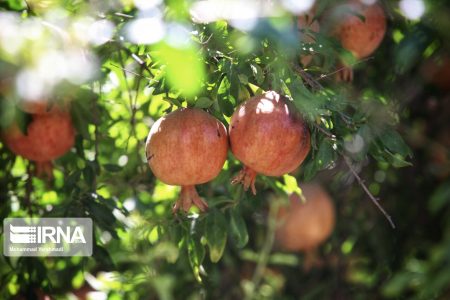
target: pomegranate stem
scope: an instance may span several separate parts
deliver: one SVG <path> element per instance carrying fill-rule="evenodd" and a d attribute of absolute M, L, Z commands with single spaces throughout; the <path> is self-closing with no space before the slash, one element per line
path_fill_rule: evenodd
<path fill-rule="evenodd" d="M 231 184 L 243 183 L 244 189 L 246 192 L 250 187 L 254 196 L 256 193 L 255 182 L 257 173 L 253 170 L 247 166 L 243 166 L 245 167 L 239 172 L 239 174 L 232 179 Z"/>
<path fill-rule="evenodd" d="M 53 179 L 53 165 L 51 161 L 46 161 L 42 162 L 36 162 L 36 167 L 35 172 L 36 176 L 40 178 L 44 178 Z"/>
<path fill-rule="evenodd" d="M 186 212 L 188 212 L 192 205 L 198 207 L 201 212 L 202 212 L 206 211 L 208 207 L 207 203 L 200 198 L 196 190 L 194 185 L 190 185 L 192 186 L 182 186 L 181 189 L 180 195 L 178 199 L 174 205 L 172 209 L 173 213 L 175 213 L 181 208 Z"/>

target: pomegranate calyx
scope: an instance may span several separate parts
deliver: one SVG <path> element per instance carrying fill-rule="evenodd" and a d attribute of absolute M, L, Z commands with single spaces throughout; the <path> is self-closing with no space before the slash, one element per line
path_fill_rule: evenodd
<path fill-rule="evenodd" d="M 245 167 L 240 171 L 238 175 L 234 177 L 231 181 L 231 184 L 235 184 L 242 183 L 244 187 L 245 192 L 246 191 L 251 187 L 251 190 L 254 196 L 256 193 L 255 182 L 257 173 L 253 170 L 247 166 L 243 166 Z"/>
<path fill-rule="evenodd" d="M 41 178 L 46 178 L 50 180 L 54 179 L 53 178 L 53 165 L 51 161 L 43 161 L 39 162 L 36 162 L 35 171 L 35 173 L 36 177 Z"/>
<path fill-rule="evenodd" d="M 178 199 L 174 205 L 171 211 L 175 214 L 181 207 L 185 212 L 188 212 L 192 205 L 198 207 L 201 212 L 207 211 L 208 207 L 208 206 L 206 202 L 200 198 L 195 188 L 195 186 L 191 185 L 193 186 L 182 186 L 181 189 L 180 195 Z"/>

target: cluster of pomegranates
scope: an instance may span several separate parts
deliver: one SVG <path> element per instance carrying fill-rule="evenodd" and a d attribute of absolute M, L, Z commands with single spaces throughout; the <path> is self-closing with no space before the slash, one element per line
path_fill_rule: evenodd
<path fill-rule="evenodd" d="M 23 132 L 16 123 L 11 124 L 7 129 L 2 132 L 2 137 L 4 142 L 12 152 L 36 163 L 36 176 L 46 176 L 52 179 L 52 160 L 59 158 L 71 149 L 74 144 L 75 136 L 75 130 L 72 124 L 71 117 L 67 110 L 55 105 L 50 106 L 48 102 L 44 101 L 37 102 L 24 102 L 19 107 L 24 111 L 32 115 L 32 119 Z"/>
<path fill-rule="evenodd" d="M 351 52 L 355 58 L 359 60 L 370 56 L 379 46 L 386 32 L 386 16 L 382 7 L 375 1 L 349 0 L 333 5 L 329 10 L 325 12 L 320 20 L 314 18 L 315 8 L 306 14 L 298 17 L 298 28 L 303 32 L 302 41 L 306 43 L 314 43 L 314 38 L 311 34 L 307 34 L 306 31 L 319 32 L 320 28 L 319 21 L 325 25 L 324 31 L 338 39 L 340 41 L 343 48 Z M 350 67 L 345 66 L 345 62 L 342 71 L 338 73 L 338 79 L 349 81 L 353 79 L 353 73 Z M 307 66 L 311 61 L 312 55 L 305 55 L 301 57 L 301 62 L 303 66 Z"/>
<path fill-rule="evenodd" d="M 227 157 L 227 152 L 230 144 L 233 155 L 244 164 L 243 170 L 233 179 L 231 183 L 243 183 L 245 190 L 250 188 L 256 195 L 255 178 L 258 173 L 269 176 L 280 176 L 296 169 L 304 160 L 310 150 L 310 136 L 308 128 L 300 114 L 289 100 L 273 91 L 269 91 L 263 94 L 251 98 L 239 106 L 232 116 L 228 132 L 223 124 L 205 111 L 193 108 L 181 108 L 172 112 L 156 121 L 153 125 L 148 136 L 146 144 L 146 154 L 149 165 L 156 177 L 167 184 L 181 186 L 180 196 L 173 208 L 175 212 L 180 208 L 187 212 L 193 204 L 203 211 L 209 206 L 198 195 L 195 189 L 195 185 L 210 181 L 219 174 Z"/>

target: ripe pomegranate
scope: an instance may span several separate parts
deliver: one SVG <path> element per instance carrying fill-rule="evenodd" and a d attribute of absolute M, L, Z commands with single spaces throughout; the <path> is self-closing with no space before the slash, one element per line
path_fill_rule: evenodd
<path fill-rule="evenodd" d="M 233 153 L 245 166 L 238 176 L 232 180 L 232 184 L 242 182 L 246 191 L 250 186 L 254 195 L 256 194 L 255 179 L 257 173 L 269 176 L 280 176 L 296 169 L 304 160 L 310 150 L 310 135 L 306 124 L 300 114 L 289 100 L 273 91 L 269 91 L 261 95 L 256 96 L 241 104 L 232 116 L 229 129 L 231 148 Z"/>
<path fill-rule="evenodd" d="M 174 213 L 181 207 L 186 213 L 194 203 L 202 212 L 208 208 L 207 203 L 202 200 L 196 192 L 195 185 L 210 181 L 218 175 L 222 168 L 227 156 L 228 146 L 228 138 L 225 126 L 211 115 L 199 109 L 187 108 L 182 108 L 172 112 L 156 121 L 152 127 L 146 141 L 146 153 L 149 166 L 156 177 L 166 184 L 181 186 L 181 193 L 173 208 Z"/>
<path fill-rule="evenodd" d="M 425 80 L 439 88 L 443 91 L 450 91 L 450 57 L 443 55 L 445 56 L 437 56 L 429 59 L 425 61 L 420 70 L 420 72 Z"/>
<path fill-rule="evenodd" d="M 378 4 L 367 5 L 359 0 L 349 0 L 343 5 L 336 7 L 334 13 L 334 17 L 338 20 L 334 30 L 334 34 L 340 41 L 343 47 L 352 53 L 358 60 L 369 56 L 378 48 L 386 32 L 386 17 L 382 7 Z M 340 74 L 341 79 L 348 81 L 353 80 L 353 74 L 351 69 L 344 66 L 343 70 Z"/>
<path fill-rule="evenodd" d="M 299 16 L 297 20 L 297 25 L 298 29 L 302 31 L 301 40 L 304 43 L 309 43 L 307 44 L 315 43 L 315 37 L 306 31 L 311 31 L 317 33 L 320 31 L 320 26 L 318 20 L 314 20 L 313 18 L 313 14 L 305 14 L 300 16 Z M 300 60 L 301 63 L 303 67 L 307 67 L 313 59 L 313 55 L 301 55 Z"/>
<path fill-rule="evenodd" d="M 276 237 L 281 248 L 290 251 L 307 251 L 312 250 L 318 246 L 327 239 L 333 230 L 335 222 L 335 210 L 330 197 L 326 191 L 319 184 L 304 184 L 300 186 L 306 199 L 306 203 L 302 203 L 300 197 L 296 194 L 289 195 L 290 207 L 281 207 L 277 218 L 281 226 L 277 228 Z"/>
<path fill-rule="evenodd" d="M 27 113 L 32 114 L 42 114 L 51 112 L 56 109 L 49 103 L 50 102 L 44 100 L 34 101 L 28 101 L 24 100 L 17 103 L 20 108 L 20 109 Z"/>
<path fill-rule="evenodd" d="M 70 114 L 63 112 L 55 112 L 53 113 L 33 115 L 31 123 L 28 125 L 26 135 L 19 129 L 17 125 L 12 125 L 3 135 L 5 143 L 14 153 L 28 159 L 36 162 L 36 170 L 38 176 L 45 174 L 52 178 L 52 166 L 51 161 L 65 154 L 74 145 L 75 131 L 72 124 Z"/>
<path fill-rule="evenodd" d="M 37 114 L 52 113 L 60 111 L 69 111 L 70 103 L 68 99 L 49 99 L 51 100 L 46 99 L 32 100 L 23 99 L 18 102 L 19 108 L 23 111 L 30 114 Z"/>

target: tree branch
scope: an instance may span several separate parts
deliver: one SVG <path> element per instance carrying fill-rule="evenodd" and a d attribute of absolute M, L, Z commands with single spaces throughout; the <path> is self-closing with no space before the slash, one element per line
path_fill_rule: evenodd
<path fill-rule="evenodd" d="M 302 68 L 296 64 L 294 63 L 291 64 L 294 69 L 310 87 L 316 90 L 320 90 L 323 89 L 323 86 L 319 83 L 317 79 L 314 78 L 310 75 Z"/>
<path fill-rule="evenodd" d="M 268 228 L 266 234 L 265 240 L 261 251 L 259 257 L 252 279 L 252 284 L 251 289 L 248 293 L 245 298 L 247 300 L 253 299 L 255 291 L 256 291 L 260 284 L 262 279 L 269 260 L 271 250 L 272 250 L 275 240 L 275 236 L 277 225 L 277 221 L 276 217 L 278 213 L 280 205 L 279 201 L 271 201 L 268 219 Z"/>
<path fill-rule="evenodd" d="M 372 201 L 383 214 L 389 222 L 392 228 L 395 229 L 396 227 L 392 219 L 392 218 L 384 209 L 379 203 L 378 199 L 375 198 L 364 183 L 355 170 L 352 166 L 347 156 L 343 155 L 345 164 L 346 164 L 350 171 L 356 179 L 357 180 L 359 184 Z"/>

